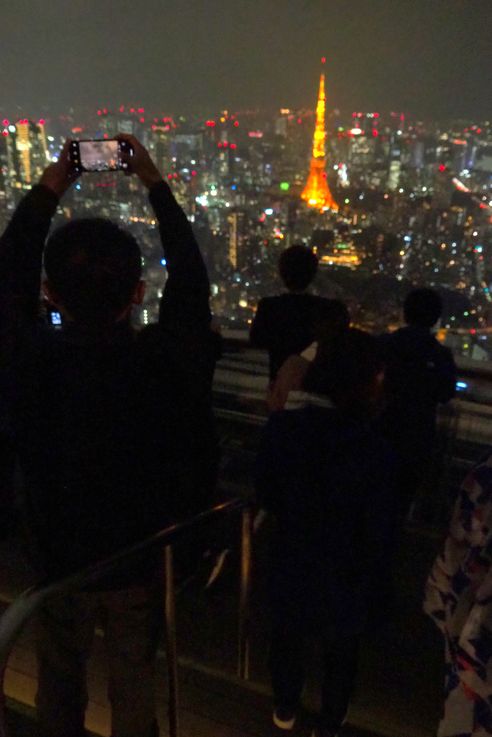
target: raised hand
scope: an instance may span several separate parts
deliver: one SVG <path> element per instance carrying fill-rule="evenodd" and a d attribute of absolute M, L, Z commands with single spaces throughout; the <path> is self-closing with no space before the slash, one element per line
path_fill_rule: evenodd
<path fill-rule="evenodd" d="M 39 183 L 49 188 L 56 194 L 58 198 L 61 198 L 65 192 L 78 177 L 80 175 L 75 171 L 70 158 L 70 147 L 71 141 L 67 139 L 61 151 L 57 162 L 51 163 L 45 170 L 42 175 Z"/>
<path fill-rule="evenodd" d="M 136 137 L 128 134 L 118 133 L 115 137 L 117 140 L 124 141 L 132 147 L 133 151 L 133 155 L 126 153 L 122 153 L 121 158 L 128 166 L 127 172 L 136 174 L 145 186 L 149 188 L 156 183 L 162 181 L 162 177 L 150 156 L 146 148 L 140 143 Z"/>

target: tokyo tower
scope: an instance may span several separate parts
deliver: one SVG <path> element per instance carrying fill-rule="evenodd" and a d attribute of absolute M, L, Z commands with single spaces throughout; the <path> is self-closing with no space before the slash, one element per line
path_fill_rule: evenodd
<path fill-rule="evenodd" d="M 319 92 L 316 110 L 316 125 L 313 140 L 312 156 L 310 166 L 310 170 L 306 185 L 301 195 L 302 199 L 306 201 L 308 206 L 320 210 L 329 209 L 337 213 L 339 208 L 332 195 L 327 182 L 326 165 L 326 150 L 325 111 L 326 107 L 325 86 L 325 75 L 322 71 L 320 78 Z M 321 63 L 325 63 L 326 59 L 322 56 Z"/>

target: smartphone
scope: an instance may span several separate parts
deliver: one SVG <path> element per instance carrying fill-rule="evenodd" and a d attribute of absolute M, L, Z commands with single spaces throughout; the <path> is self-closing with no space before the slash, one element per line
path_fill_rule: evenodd
<path fill-rule="evenodd" d="M 60 312 L 54 311 L 50 311 L 49 314 L 49 321 L 51 325 L 57 328 L 62 326 L 62 317 Z"/>
<path fill-rule="evenodd" d="M 99 172 L 121 170 L 126 170 L 128 167 L 128 163 L 122 160 L 122 152 L 133 156 L 133 149 L 130 144 L 125 141 L 121 141 L 114 139 L 76 140 L 71 142 L 70 151 L 70 157 L 75 171 L 80 172 Z"/>

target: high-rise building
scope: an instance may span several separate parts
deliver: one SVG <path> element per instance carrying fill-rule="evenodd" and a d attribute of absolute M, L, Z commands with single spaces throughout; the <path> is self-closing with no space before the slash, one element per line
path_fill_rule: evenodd
<path fill-rule="evenodd" d="M 339 208 L 332 195 L 327 182 L 326 165 L 326 141 L 325 118 L 326 105 L 325 88 L 325 75 L 321 72 L 318 98 L 316 110 L 316 122 L 314 135 L 310 170 L 306 184 L 301 196 L 308 206 L 320 210 L 330 209 L 336 212 Z M 323 65 L 326 60 L 324 56 L 322 60 Z"/>
<path fill-rule="evenodd" d="M 44 119 L 40 119 L 37 123 L 22 118 L 15 125 L 6 120 L 2 121 L 5 127 L 3 131 L 4 149 L 2 155 L 2 168 L 6 183 L 13 188 L 20 188 L 29 187 L 39 178 L 50 159 L 49 154 Z"/>
<path fill-rule="evenodd" d="M 244 231 L 245 212 L 238 210 L 234 210 L 228 215 L 229 229 L 229 260 L 234 269 L 237 269 L 239 265 L 241 256 L 241 252 L 244 239 L 243 229 Z"/>

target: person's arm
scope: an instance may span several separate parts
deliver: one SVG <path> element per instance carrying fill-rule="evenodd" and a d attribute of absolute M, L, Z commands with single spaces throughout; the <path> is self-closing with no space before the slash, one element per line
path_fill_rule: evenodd
<path fill-rule="evenodd" d="M 442 347 L 442 360 L 438 388 L 438 401 L 441 403 L 445 403 L 452 399 L 455 396 L 456 390 L 457 370 L 452 353 L 448 348 Z"/>
<path fill-rule="evenodd" d="M 69 141 L 63 148 L 58 161 L 47 167 L 39 182 L 20 202 L 0 240 L 0 337 L 3 351 L 7 349 L 15 335 L 34 326 L 38 315 L 43 249 L 52 219 L 60 198 L 76 177 L 72 172 L 69 160 Z"/>
<path fill-rule="evenodd" d="M 254 347 L 267 349 L 270 347 L 271 337 L 267 320 L 267 312 L 265 300 L 262 299 L 258 304 L 257 310 L 250 330 L 250 342 Z"/>
<path fill-rule="evenodd" d="M 309 360 L 297 355 L 291 355 L 283 364 L 277 374 L 275 380 L 269 390 L 267 396 L 267 406 L 270 412 L 275 412 L 284 409 L 286 403 L 290 392 L 302 389 L 304 379 L 311 364 Z"/>
<path fill-rule="evenodd" d="M 447 536 L 442 550 L 435 559 L 425 586 L 424 612 L 430 616 L 438 628 L 444 632 L 457 606 L 462 593 L 473 592 L 475 600 L 481 603 L 492 595 L 492 588 L 489 574 L 489 556 L 490 536 L 484 521 L 489 516 L 492 503 L 492 456 L 489 456 L 469 473 L 463 482 L 454 507 Z"/>
<path fill-rule="evenodd" d="M 209 329 L 211 318 L 209 303 L 209 282 L 206 268 L 190 224 L 168 185 L 162 178 L 146 149 L 132 135 L 118 134 L 117 138 L 129 142 L 133 149 L 133 155 L 126 157 L 130 173 L 135 173 L 149 190 L 149 198 L 159 224 L 160 235 L 167 267 L 168 277 L 161 301 L 159 321 L 161 325 L 174 331 Z"/>

